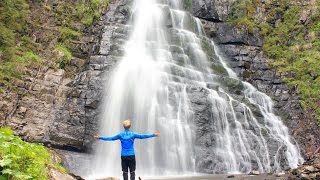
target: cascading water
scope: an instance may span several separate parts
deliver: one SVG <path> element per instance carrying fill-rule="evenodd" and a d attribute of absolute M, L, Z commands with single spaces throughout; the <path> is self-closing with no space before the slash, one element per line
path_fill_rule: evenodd
<path fill-rule="evenodd" d="M 105 91 L 105 96 L 100 130 L 100 134 L 107 135 L 112 135 L 122 131 L 122 120 L 129 118 L 133 121 L 132 130 L 141 133 L 158 131 L 162 133 L 159 139 L 150 139 L 142 141 L 136 140 L 137 173 L 145 175 L 174 175 L 195 173 L 201 171 L 201 167 L 204 166 L 200 157 L 202 144 L 198 142 L 199 132 L 198 121 L 202 111 L 210 112 L 205 124 L 202 124 L 212 140 L 211 146 L 206 148 L 213 156 L 206 156 L 206 167 L 213 173 L 248 172 L 252 170 L 258 170 L 264 172 L 279 170 L 285 165 L 294 167 L 303 161 L 297 148 L 290 139 L 287 129 L 273 112 L 271 98 L 258 91 L 252 85 L 237 80 L 234 72 L 228 68 L 219 54 L 216 45 L 206 37 L 200 21 L 180 9 L 182 2 L 175 0 L 134 0 L 132 23 L 126 26 L 126 31 L 132 33 L 124 46 L 125 52 L 123 57 L 115 66 L 109 75 Z M 120 163 L 120 142 L 99 142 L 95 156 L 93 171 L 93 175 L 103 177 L 121 174 Z M 194 96 L 195 92 L 200 92 L 202 96 Z M 230 85 L 239 90 L 230 90 Z M 204 97 L 206 102 L 199 103 Z"/>

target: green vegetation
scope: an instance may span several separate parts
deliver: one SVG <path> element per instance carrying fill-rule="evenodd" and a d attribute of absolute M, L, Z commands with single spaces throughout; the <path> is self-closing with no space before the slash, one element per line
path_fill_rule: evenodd
<path fill-rule="evenodd" d="M 80 36 L 81 34 L 80 32 L 67 27 L 60 27 L 59 29 L 60 37 L 59 37 L 61 41 L 69 40 Z"/>
<path fill-rule="evenodd" d="M 80 0 L 75 5 L 74 2 L 67 2 L 61 3 L 56 7 L 55 11 L 54 11 L 61 25 L 59 29 L 59 35 L 58 44 L 55 48 L 55 51 L 63 54 L 63 57 L 58 56 L 58 59 L 54 60 L 57 64 L 54 64 L 54 67 L 61 68 L 66 70 L 67 75 L 72 76 L 72 73 L 75 71 L 74 68 L 70 67 L 70 61 L 72 57 L 72 51 L 74 51 L 74 47 L 73 42 L 77 40 L 82 34 L 81 32 L 87 27 L 91 25 L 95 19 L 100 17 L 103 10 L 108 4 L 109 0 Z"/>
<path fill-rule="evenodd" d="M 229 17 L 229 22 L 239 27 L 242 26 L 247 28 L 249 32 L 253 32 L 254 28 L 258 26 L 257 25 L 254 20 L 255 7 L 258 5 L 258 2 L 253 0 L 244 0 L 240 1 L 238 0 L 237 2 L 236 0 L 231 8 L 231 13 Z"/>
<path fill-rule="evenodd" d="M 193 10 L 192 9 L 192 0 L 183 0 L 183 5 L 184 9 L 188 10 L 189 11 Z"/>
<path fill-rule="evenodd" d="M 222 65 L 218 64 L 213 64 L 211 67 L 211 68 L 215 74 L 220 75 L 228 75 L 228 72 L 227 71 Z"/>
<path fill-rule="evenodd" d="M 301 97 L 300 101 L 303 108 L 308 112 L 312 114 L 320 124 L 320 50 L 320 10 L 320 1 L 317 0 L 315 4 L 312 4 L 308 7 L 302 7 L 289 0 L 273 0 L 265 4 L 267 18 L 266 22 L 260 22 L 253 17 L 256 13 L 256 7 L 262 6 L 261 1 L 251 0 L 246 0 L 244 1 L 237 1 L 233 8 L 235 13 L 231 14 L 229 22 L 238 25 L 242 25 L 247 27 L 249 33 L 255 28 L 259 28 L 261 34 L 264 38 L 264 42 L 263 49 L 267 54 L 273 60 L 270 64 L 277 69 L 278 72 L 285 76 L 285 80 L 291 88 L 296 89 Z M 301 15 L 308 11 L 302 12 L 306 10 L 309 9 L 311 14 L 307 16 L 312 18 L 305 22 L 300 22 Z"/>
<path fill-rule="evenodd" d="M 5 128 L 1 128 L 0 131 L 0 179 L 10 180 L 19 179 L 33 179 L 42 180 L 48 179 L 48 168 L 56 169 L 66 174 L 66 171 L 61 165 L 57 164 L 52 161 L 51 155 L 47 149 L 43 146 L 39 144 L 35 144 L 27 143 L 23 141 L 18 137 L 13 135 L 12 129 Z"/>
<path fill-rule="evenodd" d="M 61 53 L 61 58 L 59 58 L 60 61 L 58 63 L 58 68 L 62 69 L 65 68 L 65 67 L 70 61 L 72 57 L 72 54 L 69 49 L 64 46 L 65 45 L 59 44 L 58 44 L 55 49 L 55 51 L 57 51 L 60 55 Z"/>
<path fill-rule="evenodd" d="M 94 20 L 100 17 L 103 10 L 108 4 L 108 0 L 87 0 L 65 1 L 58 1 L 54 6 L 52 2 L 19 0 L 1 0 L 0 3 L 0 91 L 7 89 L 14 89 L 14 83 L 16 79 L 21 79 L 27 72 L 28 68 L 32 68 L 40 66 L 49 66 L 55 68 L 62 68 L 66 70 L 68 75 L 75 72 L 75 67 L 71 68 L 70 62 L 73 52 L 77 47 L 74 42 L 79 42 L 79 39 L 88 26 L 91 26 Z M 58 52 L 56 56 L 52 52 Z M 43 33 L 46 31 L 50 31 L 50 33 Z M 59 56 L 62 52 L 63 56 Z"/>
<path fill-rule="evenodd" d="M 27 33 L 28 29 L 26 20 L 29 12 L 29 7 L 25 0 L 2 0 L 0 3 L 0 90 L 2 90 L 2 87 L 10 87 L 13 80 L 19 78 L 25 71 L 25 67 L 26 67 L 40 61 L 39 56 L 34 52 L 35 46 L 25 34 Z"/>
<path fill-rule="evenodd" d="M 69 2 L 61 3 L 57 6 L 56 11 L 57 12 L 59 21 L 62 22 L 62 26 L 65 27 L 69 27 L 75 22 L 80 22 L 86 26 L 90 26 L 93 22 L 95 18 L 99 18 L 104 8 L 108 5 L 109 1 L 110 0 L 79 0 L 79 2 L 75 4 L 74 2 Z"/>

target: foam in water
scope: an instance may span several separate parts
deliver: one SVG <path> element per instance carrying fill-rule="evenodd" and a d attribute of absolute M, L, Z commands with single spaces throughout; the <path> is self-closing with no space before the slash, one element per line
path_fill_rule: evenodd
<path fill-rule="evenodd" d="M 142 141 L 136 140 L 135 144 L 137 164 L 137 174 L 154 176 L 161 175 L 167 175 L 192 174 L 199 171 L 196 160 L 197 154 L 196 148 L 195 115 L 190 100 L 190 89 L 198 87 L 202 88 L 209 94 L 208 99 L 211 105 L 211 119 L 209 124 L 215 141 L 214 147 L 210 150 L 214 155 L 212 159 L 212 173 L 246 173 L 252 170 L 258 170 L 262 172 L 279 171 L 283 166 L 280 161 L 284 154 L 287 166 L 294 167 L 303 162 L 297 147 L 292 141 L 285 126 L 273 112 L 271 98 L 255 89 L 252 85 L 241 81 L 243 88 L 242 93 L 247 101 L 243 102 L 227 92 L 219 80 L 221 76 L 210 68 L 213 63 L 217 64 L 228 72 L 224 75 L 237 81 L 236 75 L 226 64 L 214 43 L 206 37 L 200 20 L 181 10 L 181 2 L 177 0 L 160 1 L 152 0 L 136 0 L 133 5 L 132 31 L 129 39 L 124 46 L 125 54 L 108 76 L 101 121 L 100 134 L 107 135 L 112 135 L 123 131 L 121 120 L 129 118 L 133 121 L 132 130 L 141 133 L 160 131 L 161 137 Z M 96 153 L 92 173 L 95 177 L 121 176 L 120 159 L 120 142 L 99 142 Z M 259 118 L 253 113 L 252 106 L 262 112 Z M 215 84 L 219 85 L 217 89 L 206 88 L 208 84 Z"/>

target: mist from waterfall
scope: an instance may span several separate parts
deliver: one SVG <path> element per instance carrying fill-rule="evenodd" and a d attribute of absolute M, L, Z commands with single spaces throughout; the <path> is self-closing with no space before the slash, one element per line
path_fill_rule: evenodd
<path fill-rule="evenodd" d="M 124 46 L 125 51 L 123 56 L 113 68 L 112 72 L 108 74 L 104 95 L 104 102 L 99 134 L 107 136 L 117 134 L 123 130 L 122 121 L 129 118 L 133 122 L 132 130 L 139 133 L 151 133 L 157 131 L 161 133 L 161 137 L 145 140 L 135 140 L 135 144 L 137 164 L 137 174 L 154 176 L 169 175 L 193 174 L 199 171 L 197 153 L 195 111 L 190 99 L 190 93 L 196 88 L 200 88 L 207 92 L 211 110 L 211 123 L 206 125 L 211 128 L 214 146 L 210 151 L 215 155 L 209 160 L 212 164 L 212 173 L 246 173 L 256 169 L 262 172 L 279 171 L 283 168 L 283 164 L 294 167 L 303 162 L 298 148 L 288 135 L 288 130 L 279 117 L 273 113 L 273 106 L 271 98 L 257 90 L 248 83 L 239 81 L 233 71 L 227 66 L 214 42 L 206 37 L 200 20 L 181 9 L 183 3 L 177 0 L 135 0 L 132 7 L 132 15 L 130 23 L 123 28 L 131 34 Z M 99 142 L 96 150 L 92 170 L 95 177 L 117 176 L 121 175 L 120 148 L 120 141 L 113 142 Z M 242 99 L 227 90 L 222 78 L 226 78 L 236 83 L 240 83 Z M 279 162 L 283 158 L 287 162 Z M 220 71 L 227 71 L 222 75 Z M 212 68 L 213 64 L 218 70 Z M 258 116 L 257 111 L 261 112 Z"/>

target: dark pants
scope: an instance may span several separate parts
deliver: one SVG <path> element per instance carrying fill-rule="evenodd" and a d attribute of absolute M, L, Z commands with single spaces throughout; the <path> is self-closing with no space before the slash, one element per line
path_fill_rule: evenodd
<path fill-rule="evenodd" d="M 123 174 L 123 178 L 124 180 L 128 180 L 128 173 L 130 172 L 130 180 L 135 180 L 135 176 L 136 162 L 134 154 L 133 156 L 121 156 L 121 162 Z M 129 168 L 130 171 L 128 171 Z"/>

